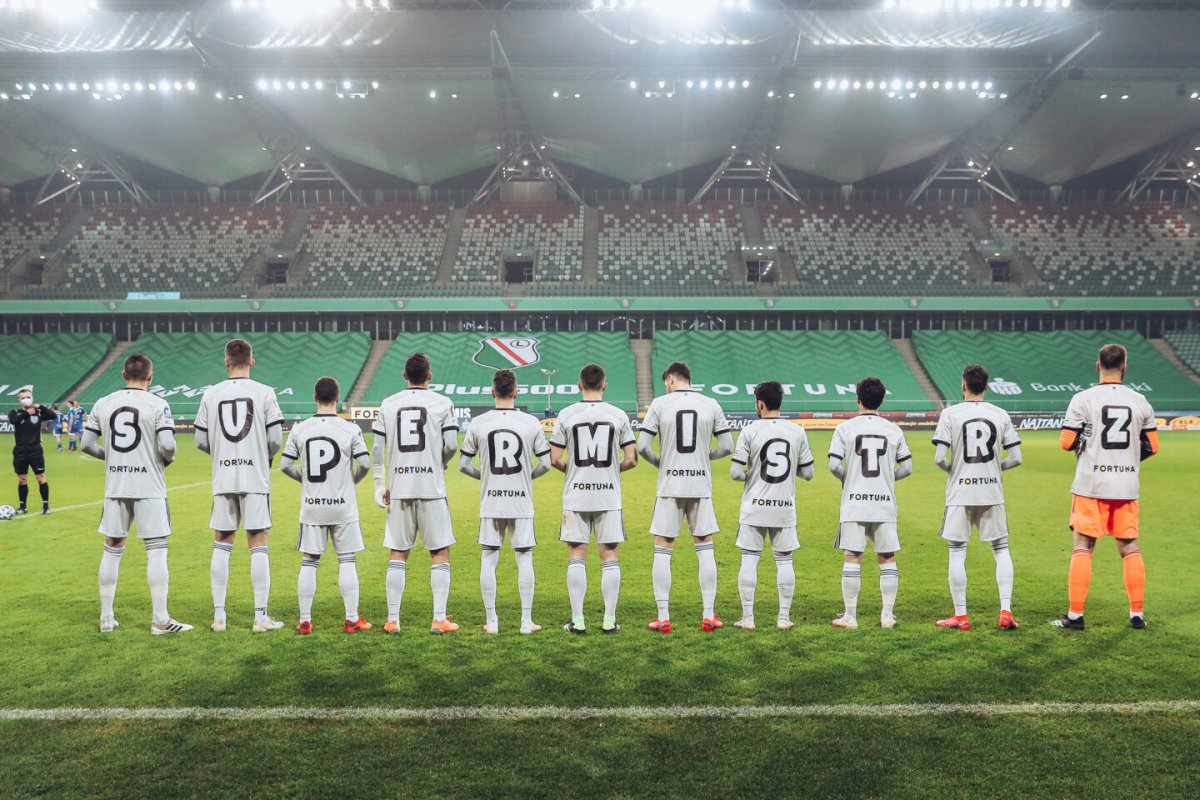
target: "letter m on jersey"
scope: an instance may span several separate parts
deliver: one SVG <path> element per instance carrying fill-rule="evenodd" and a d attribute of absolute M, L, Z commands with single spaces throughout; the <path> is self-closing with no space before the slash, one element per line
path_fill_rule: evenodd
<path fill-rule="evenodd" d="M 539 340 L 531 337 L 491 337 L 480 340 L 480 347 L 472 359 L 478 364 L 493 370 L 506 369 L 515 369 L 535 364 L 541 359 L 538 350 Z"/>

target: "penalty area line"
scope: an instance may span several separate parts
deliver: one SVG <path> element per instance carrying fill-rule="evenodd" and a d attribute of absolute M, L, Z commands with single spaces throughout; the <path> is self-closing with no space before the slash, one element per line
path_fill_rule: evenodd
<path fill-rule="evenodd" d="M 74 505 L 50 508 L 49 514 L 59 513 L 74 510 L 102 505 L 104 500 L 100 500 Z M 194 483 L 175 486 L 168 488 L 168 493 L 174 492 L 180 490 L 194 488 L 201 486 L 210 485 L 211 481 L 204 481 Z M 29 513 L 15 517 L 11 521 L 22 520 L 47 516 L 39 511 L 30 511 Z"/>
<path fill-rule="evenodd" d="M 82 721 L 86 722 L 182 720 L 214 721 L 323 720 L 431 721 L 488 720 L 510 721 L 533 720 L 748 719 L 771 718 L 877 718 L 971 716 L 994 717 L 1017 716 L 1129 715 L 1157 713 L 1200 713 L 1200 701 L 1176 700 L 1117 703 L 1061 702 L 998 703 L 830 704 L 742 706 L 633 706 L 599 707 L 518 706 L 378 707 L 103 707 L 0 709 L 0 721 Z"/>

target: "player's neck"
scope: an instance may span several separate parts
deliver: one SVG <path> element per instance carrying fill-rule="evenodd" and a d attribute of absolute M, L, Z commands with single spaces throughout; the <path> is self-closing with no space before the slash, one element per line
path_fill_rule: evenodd
<path fill-rule="evenodd" d="M 228 372 L 228 379 L 242 379 L 250 377 L 250 371 L 249 367 L 242 368 L 230 369 Z"/>
<path fill-rule="evenodd" d="M 599 402 L 603 400 L 603 393 L 598 391 L 592 391 L 584 390 L 582 393 L 582 400 L 589 402 Z"/>
<path fill-rule="evenodd" d="M 762 419 L 777 419 L 781 416 L 779 410 L 773 411 L 767 411 L 763 413 L 760 417 Z"/>
<path fill-rule="evenodd" d="M 677 383 L 670 390 L 671 392 L 686 391 L 692 391 L 692 387 L 690 383 L 685 384 Z"/>
<path fill-rule="evenodd" d="M 323 405 L 325 404 L 318 404 L 317 409 L 317 416 L 336 416 L 337 409 L 335 404 Z"/>
<path fill-rule="evenodd" d="M 420 384 L 409 383 L 407 386 L 408 389 L 428 389 L 428 382 Z"/>
<path fill-rule="evenodd" d="M 1123 383 L 1123 373 L 1120 371 L 1111 371 L 1101 370 L 1099 373 L 1099 382 L 1103 384 Z"/>
<path fill-rule="evenodd" d="M 495 409 L 500 410 L 513 410 L 515 407 L 515 398 L 500 399 L 498 398 L 495 402 Z"/>
<path fill-rule="evenodd" d="M 144 390 L 142 391 L 148 390 L 150 383 L 147 381 L 127 381 L 126 387 L 127 389 Z"/>
<path fill-rule="evenodd" d="M 963 397 L 964 401 L 969 402 L 982 402 L 984 399 L 984 395 L 980 394 L 979 395 L 975 395 L 967 393 L 964 393 Z"/>

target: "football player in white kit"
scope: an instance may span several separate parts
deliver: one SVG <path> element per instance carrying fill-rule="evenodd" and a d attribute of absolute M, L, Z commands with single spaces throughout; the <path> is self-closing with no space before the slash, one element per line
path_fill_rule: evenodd
<path fill-rule="evenodd" d="M 703 605 L 701 630 L 710 632 L 724 627 L 715 611 L 717 573 L 713 536 L 719 529 L 713 505 L 710 463 L 733 453 L 733 436 L 719 403 L 692 389 L 690 368 L 682 362 L 672 362 L 662 375 L 667 394 L 655 398 L 647 411 L 638 436 L 638 450 L 642 457 L 659 468 L 655 503 L 650 532 L 654 535 L 652 581 L 659 616 L 647 626 L 650 630 L 665 634 L 671 632 L 669 598 L 672 581 L 671 560 L 675 544 L 685 520 L 692 535 L 698 560 L 698 573 Z M 660 455 L 653 451 L 652 440 L 659 437 Z M 710 451 L 709 444 L 714 437 L 717 445 Z"/>
<path fill-rule="evenodd" d="M 250 343 L 243 339 L 233 339 L 226 344 L 224 360 L 229 379 L 208 387 L 203 396 L 195 419 L 196 447 L 211 455 L 213 504 L 210 525 L 214 532 L 214 543 L 210 569 L 210 579 L 214 608 L 213 632 L 225 632 L 227 625 L 225 603 L 233 542 L 238 528 L 245 527 L 250 555 L 250 575 L 254 598 L 253 633 L 262 633 L 283 628 L 283 623 L 269 616 L 270 573 L 268 549 L 271 524 L 270 493 L 271 462 L 282 446 L 283 415 L 273 389 L 250 378 L 250 370 L 255 362 Z"/>
<path fill-rule="evenodd" d="M 1145 566 L 1139 545 L 1140 462 L 1157 454 L 1159 446 L 1155 414 L 1146 397 L 1123 384 L 1127 363 L 1127 352 L 1121 345 L 1109 344 L 1100 349 L 1097 364 L 1099 383 L 1075 395 L 1069 404 L 1060 436 L 1060 447 L 1077 455 L 1076 473 L 1071 488 L 1072 499 L 1069 526 L 1073 534 L 1073 548 L 1069 571 L 1069 612 L 1050 623 L 1055 627 L 1072 630 L 1084 630 L 1084 608 L 1092 577 L 1092 555 L 1098 539 L 1112 535 L 1123 562 L 1123 577 L 1129 601 L 1130 628 L 1144 629 Z"/>
<path fill-rule="evenodd" d="M 339 564 L 339 588 L 343 596 L 345 611 L 343 632 L 352 633 L 370 630 L 373 626 L 358 614 L 359 582 L 356 566 L 356 553 L 364 549 L 355 485 L 369 474 L 371 465 L 361 428 L 337 416 L 341 388 L 333 377 L 321 377 L 314 386 L 314 399 L 317 405 L 317 415 L 297 423 L 292 429 L 281 456 L 281 471 L 302 484 L 299 536 L 297 546 L 302 558 L 298 581 L 300 614 L 296 632 L 302 635 L 313 633 L 312 608 L 317 586 L 317 570 L 328 541 L 332 541 Z"/>
<path fill-rule="evenodd" d="M 737 441 L 730 469 L 731 479 L 745 483 L 740 509 L 737 545 L 743 553 L 738 578 L 742 615 L 734 626 L 743 630 L 755 630 L 754 604 L 760 557 L 768 540 L 776 561 L 779 607 L 776 623 L 779 630 L 793 628 L 790 613 L 795 587 L 793 552 L 800 547 L 796 527 L 796 478 L 811 482 L 815 474 L 813 458 L 805 429 L 779 416 L 784 394 L 781 382 L 769 381 L 755 386 L 756 411 L 759 419 L 743 430 Z"/>
<path fill-rule="evenodd" d="M 833 547 L 844 551 L 842 590 L 845 609 L 832 623 L 836 628 L 857 629 L 857 602 L 861 587 L 861 563 L 869 540 L 873 544 L 880 567 L 880 589 L 882 597 L 881 627 L 888 629 L 895 627 L 894 605 L 898 590 L 898 571 L 895 554 L 900 548 L 897 526 L 895 482 L 912 474 L 912 456 L 900 428 L 877 413 L 887 394 L 881 379 L 869 376 L 856 385 L 859 414 L 835 427 L 829 451 L 829 469 L 843 484 L 839 520 L 839 531 Z"/>
<path fill-rule="evenodd" d="M 1021 465 L 1020 441 L 1008 412 L 984 400 L 989 378 L 987 370 L 979 364 L 967 365 L 962 374 L 963 402 L 942 410 L 932 442 L 936 447 L 935 464 L 947 473 L 946 504 L 941 534 L 950 547 L 948 580 L 954 609 L 953 616 L 935 622 L 941 627 L 969 630 L 971 626 L 967 612 L 966 596 L 967 576 L 966 565 L 967 547 L 972 529 L 978 530 L 981 541 L 990 543 L 996 564 L 996 579 L 1000 597 L 999 628 L 1007 631 L 1019 628 L 1012 614 L 1013 564 L 1009 550 L 1008 531 L 1003 488 L 1002 472 Z"/>
<path fill-rule="evenodd" d="M 618 549 L 625 536 L 622 512 L 621 473 L 637 465 L 635 441 L 627 413 L 602 400 L 607 386 L 604 370 L 598 365 L 590 364 L 582 368 L 578 383 L 583 399 L 563 409 L 558 415 L 550 438 L 551 462 L 554 468 L 565 473 L 560 540 L 568 545 L 567 581 L 572 617 L 563 629 L 574 634 L 585 634 L 584 600 L 587 588 L 586 562 L 591 534 L 595 534 L 601 557 L 601 590 L 605 609 L 601 633 L 617 633 L 616 613 L 621 577 Z"/>
<path fill-rule="evenodd" d="M 531 634 L 542 630 L 532 619 L 534 586 L 533 549 L 536 543 L 532 481 L 550 470 L 550 451 L 540 421 L 532 415 L 516 410 L 517 380 L 513 370 L 500 369 L 493 376 L 492 394 L 496 410 L 475 417 L 469 425 L 460 454 L 459 471 L 481 482 L 479 543 L 482 547 L 480 581 L 486 620 L 484 628 L 485 633 L 498 634 L 499 626 L 496 611 L 496 570 L 505 534 L 509 536 L 517 567 L 522 614 L 520 634 Z M 472 461 L 477 455 L 481 464 L 477 468 Z"/>
<path fill-rule="evenodd" d="M 428 389 L 432 373 L 427 355 L 419 352 L 408 356 L 403 373 L 409 387 L 384 399 L 373 427 L 374 438 L 372 454 L 376 503 L 387 511 L 384 545 L 391 551 L 386 580 L 388 618 L 384 631 L 392 635 L 400 632 L 399 614 L 405 587 L 407 559 L 419 536 L 431 555 L 430 581 L 433 599 L 432 633 L 439 635 L 459 630 L 459 625 L 448 619 L 446 612 L 451 575 L 450 548 L 454 543 L 444 472 L 457 449 L 458 428 L 451 400 Z"/>
<path fill-rule="evenodd" d="M 171 530 L 164 469 L 176 458 L 173 419 L 167 401 L 147 392 L 153 377 L 151 360 L 140 353 L 126 357 L 122 374 L 127 386 L 96 401 L 82 440 L 82 452 L 106 462 L 105 499 L 99 532 L 106 537 L 99 570 L 100 632 L 108 633 L 119 627 L 113 609 L 121 556 L 131 527 L 135 525 L 147 553 L 147 576 L 152 602 L 152 635 L 163 635 L 191 630 L 193 626 L 176 621 L 168 614 L 168 587 L 167 545 Z"/>

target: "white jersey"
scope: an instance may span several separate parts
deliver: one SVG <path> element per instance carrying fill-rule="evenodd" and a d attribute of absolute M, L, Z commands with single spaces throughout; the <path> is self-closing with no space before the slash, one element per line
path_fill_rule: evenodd
<path fill-rule="evenodd" d="M 99 435 L 104 443 L 106 473 L 105 498 L 166 499 L 165 467 L 158 448 L 158 432 L 175 430 L 168 402 L 142 389 L 124 388 L 97 400 L 88 421 L 88 430 Z"/>
<path fill-rule="evenodd" d="M 381 405 L 373 429 L 374 435 L 386 437 L 388 486 L 392 499 L 438 499 L 447 497 L 443 458 L 443 436 L 445 432 L 459 430 L 450 399 L 425 388 L 408 388 L 386 398 Z"/>
<path fill-rule="evenodd" d="M 359 514 L 354 480 L 355 460 L 368 453 L 361 430 L 358 426 L 333 414 L 319 414 L 295 424 L 282 451 L 284 456 L 300 463 L 302 479 L 301 506 L 299 521 L 303 525 L 338 525 L 359 521 Z"/>
<path fill-rule="evenodd" d="M 793 527 L 796 523 L 796 479 L 801 468 L 812 466 L 814 462 L 806 432 L 801 426 L 789 420 L 776 417 L 757 420 L 742 431 L 736 444 L 733 461 L 744 466 L 747 475 L 741 503 L 739 523 L 766 528 Z"/>
<path fill-rule="evenodd" d="M 1000 505 L 1004 503 L 1001 463 L 1004 450 L 1021 445 L 1009 413 L 994 405 L 983 401 L 965 401 L 942 410 L 932 442 L 936 445 L 944 445 L 950 449 L 950 470 L 947 477 L 946 506 L 981 506 Z"/>
<path fill-rule="evenodd" d="M 557 418 L 550 440 L 550 445 L 567 450 L 567 468 L 563 491 L 563 510 L 568 511 L 593 511 L 618 510 L 622 508 L 620 469 L 623 448 L 635 442 L 628 415 L 608 402 L 583 400 L 575 403 L 562 410 Z"/>
<path fill-rule="evenodd" d="M 540 421 L 532 415 L 513 409 L 494 409 L 474 418 L 468 428 L 460 454 L 470 457 L 478 455 L 480 463 L 480 518 L 518 519 L 534 517 L 532 471 L 538 458 L 550 453 Z"/>
<path fill-rule="evenodd" d="M 1121 383 L 1102 383 L 1076 394 L 1070 402 L 1063 423 L 1064 429 L 1076 431 L 1080 438 L 1077 448 L 1077 470 L 1071 490 L 1073 494 L 1107 500 L 1133 500 L 1139 497 L 1141 434 L 1156 429 L 1154 410 L 1144 396 Z"/>
<path fill-rule="evenodd" d="M 208 434 L 212 468 L 212 494 L 270 494 L 270 461 L 267 448 L 268 428 L 283 424 L 284 419 L 273 388 L 248 378 L 230 378 L 208 388 L 203 395 L 195 420 L 195 428 Z"/>
<path fill-rule="evenodd" d="M 641 430 L 659 438 L 660 458 L 656 493 L 658 497 L 693 498 L 711 498 L 712 492 L 709 452 L 709 444 L 713 437 L 729 432 L 730 427 L 719 404 L 715 400 L 690 389 L 673 391 L 653 399 L 642 423 Z"/>
<path fill-rule="evenodd" d="M 842 460 L 845 471 L 840 509 L 840 522 L 895 522 L 897 518 L 897 505 L 895 495 L 895 466 L 912 458 L 903 433 L 897 425 L 873 413 L 858 415 L 838 425 L 834 430 L 829 455 Z"/>

